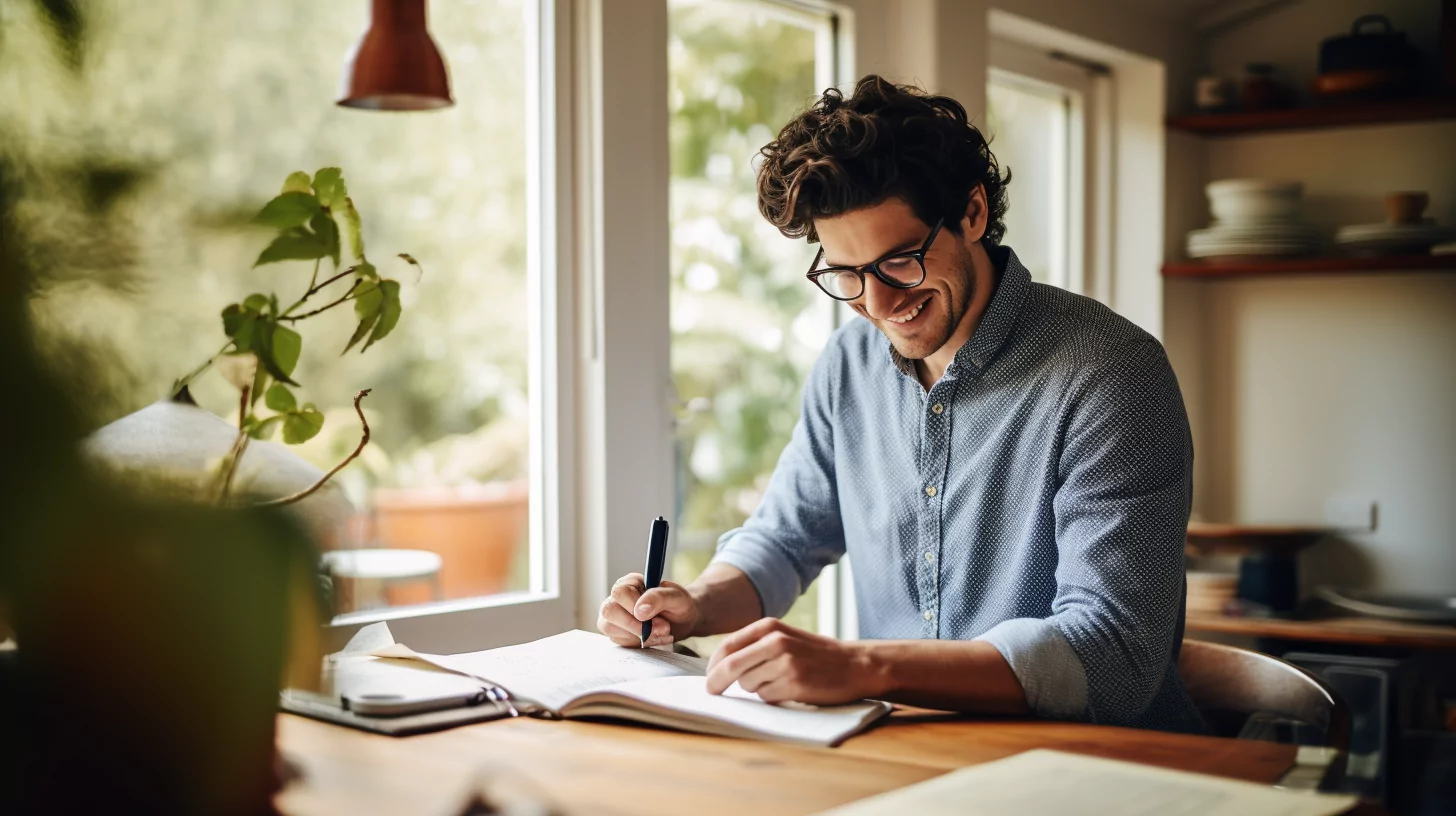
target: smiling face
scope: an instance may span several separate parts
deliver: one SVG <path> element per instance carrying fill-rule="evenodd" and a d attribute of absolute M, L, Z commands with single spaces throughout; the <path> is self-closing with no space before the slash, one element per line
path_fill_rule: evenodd
<path fill-rule="evenodd" d="M 901 357 L 921 361 L 945 349 L 951 356 L 969 336 L 966 319 L 977 302 L 976 267 L 972 246 L 984 235 L 984 195 L 978 190 L 957 229 L 943 228 L 925 256 L 926 277 L 920 285 L 907 290 L 888 286 L 866 270 L 864 294 L 849 303 L 854 310 L 873 323 L 888 339 Z M 894 253 L 919 249 L 932 230 L 902 198 L 889 198 L 879 203 L 837 216 L 815 219 L 814 224 L 824 250 L 823 266 L 862 266 Z"/>

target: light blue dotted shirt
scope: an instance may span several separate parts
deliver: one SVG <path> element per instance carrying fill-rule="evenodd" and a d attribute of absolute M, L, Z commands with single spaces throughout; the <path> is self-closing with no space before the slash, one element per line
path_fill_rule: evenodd
<path fill-rule="evenodd" d="M 851 556 L 861 637 L 880 639 L 980 639 L 995 645 L 1019 678 L 1032 711 L 1047 717 L 1199 733 L 1204 727 L 1175 671 L 1183 629 L 1184 581 L 1183 545 L 1191 498 L 1192 442 L 1178 383 L 1158 340 L 1096 301 L 1036 282 L 1008 248 L 988 247 L 1000 273 L 997 288 L 972 338 L 928 393 L 878 330 L 860 318 L 837 330 L 805 384 L 801 416 L 759 507 L 743 526 L 722 536 L 714 560 L 742 569 L 757 589 L 765 615 L 781 616 L 829 563 Z"/>

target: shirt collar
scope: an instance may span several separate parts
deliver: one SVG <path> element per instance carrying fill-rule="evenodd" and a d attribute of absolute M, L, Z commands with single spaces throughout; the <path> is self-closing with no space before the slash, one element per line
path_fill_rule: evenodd
<path fill-rule="evenodd" d="M 976 373 L 984 369 L 1005 344 L 1018 318 L 1032 282 L 1030 273 L 1021 263 L 1011 248 L 987 244 L 986 248 L 996 274 L 995 290 L 971 338 L 957 352 L 944 376 L 952 378 L 968 367 Z M 891 361 L 899 371 L 912 379 L 918 380 L 913 361 L 902 357 L 886 339 Z"/>

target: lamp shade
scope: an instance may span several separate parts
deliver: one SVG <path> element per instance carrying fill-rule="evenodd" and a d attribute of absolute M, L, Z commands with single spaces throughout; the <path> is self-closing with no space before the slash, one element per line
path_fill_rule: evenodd
<path fill-rule="evenodd" d="M 439 50 L 426 29 L 426 0 L 372 0 L 370 26 L 347 60 L 337 105 L 376 110 L 421 110 L 447 107 L 453 104 L 446 67 Z"/>

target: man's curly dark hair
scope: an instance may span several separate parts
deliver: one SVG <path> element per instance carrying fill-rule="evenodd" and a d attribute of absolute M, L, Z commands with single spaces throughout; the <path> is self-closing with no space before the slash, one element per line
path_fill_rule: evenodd
<path fill-rule="evenodd" d="M 943 217 L 946 229 L 958 232 L 975 186 L 983 185 L 989 210 L 985 240 L 996 245 L 1003 238 L 1009 171 L 1003 176 L 985 138 L 969 121 L 964 106 L 949 97 L 930 94 L 912 85 L 899 85 L 872 74 L 860 79 L 848 100 L 836 88 L 827 89 L 813 106 L 788 123 L 774 140 L 760 150 L 763 160 L 756 175 L 760 212 L 786 236 L 818 241 L 813 219 L 836 216 L 895 197 L 904 198 L 921 220 L 930 225 Z"/>

